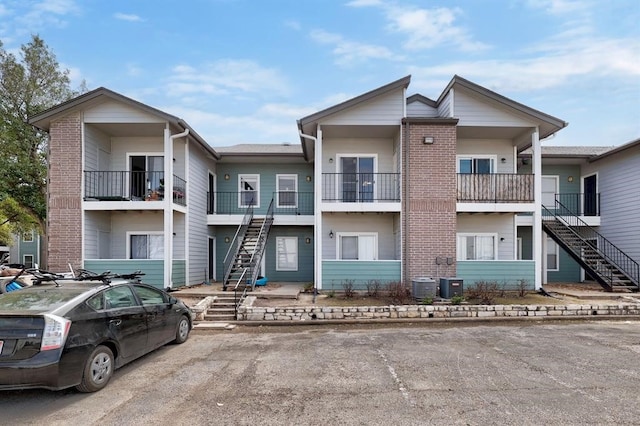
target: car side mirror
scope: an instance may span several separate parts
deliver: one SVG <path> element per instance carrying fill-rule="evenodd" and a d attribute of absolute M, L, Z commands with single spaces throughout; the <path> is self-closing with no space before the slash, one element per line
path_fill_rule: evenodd
<path fill-rule="evenodd" d="M 169 304 L 172 305 L 176 304 L 178 301 L 175 297 L 171 296 L 169 298 Z"/>

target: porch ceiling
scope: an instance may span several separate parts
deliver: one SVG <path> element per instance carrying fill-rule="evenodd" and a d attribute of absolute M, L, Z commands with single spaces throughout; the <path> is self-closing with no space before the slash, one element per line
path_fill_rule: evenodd
<path fill-rule="evenodd" d="M 522 136 L 531 132 L 532 128 L 514 127 L 501 127 L 461 126 L 457 126 L 457 134 L 458 138 L 467 139 L 507 139 L 517 140 Z"/>

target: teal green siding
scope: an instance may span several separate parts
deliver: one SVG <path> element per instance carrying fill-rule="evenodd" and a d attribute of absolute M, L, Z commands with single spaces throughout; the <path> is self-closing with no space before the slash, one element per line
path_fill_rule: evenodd
<path fill-rule="evenodd" d="M 337 291 L 342 291 L 345 280 L 353 280 L 355 289 L 360 290 L 365 290 L 368 282 L 376 280 L 384 285 L 390 282 L 397 282 L 401 281 L 401 261 L 352 261 L 326 260 L 322 262 L 322 289 L 326 291 L 334 290 Z"/>
<path fill-rule="evenodd" d="M 547 282 L 580 282 L 580 267 L 566 251 L 559 247 L 559 271 L 547 271 Z M 532 259 L 532 227 L 518 227 L 518 237 L 522 237 L 522 243 L 523 259 Z"/>
<path fill-rule="evenodd" d="M 38 246 L 38 241 L 41 237 L 34 232 L 33 234 L 33 241 L 25 241 L 21 238 L 19 238 L 19 247 L 18 252 L 19 258 L 14 261 L 12 260 L 13 263 L 24 263 L 24 255 L 32 255 L 34 265 L 40 263 L 39 257 Z"/>
<path fill-rule="evenodd" d="M 314 278 L 314 258 L 313 227 L 298 227 L 275 226 L 271 229 L 265 253 L 265 275 L 270 282 L 278 281 L 281 282 L 311 282 Z M 297 237 L 298 241 L 298 271 L 276 271 L 277 257 L 276 238 L 292 236 Z M 305 243 L 307 238 L 310 239 L 309 244 Z"/>
<path fill-rule="evenodd" d="M 532 227 L 528 226 L 522 226 L 517 228 L 517 237 L 522 239 L 522 260 L 533 260 L 532 239 Z"/>
<path fill-rule="evenodd" d="M 167 288 L 169 283 L 165 283 L 164 276 L 164 261 L 160 260 L 142 260 L 138 259 L 134 260 L 118 259 L 102 259 L 100 260 L 86 260 L 83 268 L 99 273 L 106 271 L 117 274 L 126 274 L 139 270 L 145 274 L 141 278 L 142 282 L 152 285 L 159 288 Z"/>
<path fill-rule="evenodd" d="M 270 282 L 304 282 L 313 281 L 314 273 L 314 259 L 313 228 L 309 226 L 273 226 L 270 232 L 265 253 L 265 275 Z M 280 236 L 298 236 L 298 271 L 276 271 L 276 237 Z M 224 270 L 224 259 L 228 251 L 238 227 L 228 226 L 215 226 L 216 248 L 216 279 L 219 283 L 223 280 Z M 306 243 L 306 237 L 311 239 L 309 244 Z M 226 243 L 224 238 L 228 238 L 230 242 Z"/>
<path fill-rule="evenodd" d="M 186 274 L 185 275 L 186 268 L 186 264 L 185 260 L 172 260 L 172 279 L 173 287 L 178 287 L 186 285 L 186 278 L 185 280 Z"/>
<path fill-rule="evenodd" d="M 259 185 L 260 197 L 259 207 L 254 209 L 254 214 L 265 214 L 271 200 L 277 188 L 276 175 L 281 174 L 297 174 L 298 180 L 298 193 L 311 193 L 315 190 L 313 180 L 307 183 L 306 176 L 314 177 L 313 166 L 309 164 L 290 164 L 286 163 L 278 164 L 250 164 L 252 163 L 233 164 L 219 163 L 217 170 L 217 192 L 239 192 L 238 176 L 242 174 L 251 174 L 260 176 L 260 183 Z M 226 174 L 230 177 L 228 181 L 223 178 Z"/>
<path fill-rule="evenodd" d="M 522 260 L 520 261 L 457 261 L 457 273 L 456 277 L 464 279 L 464 288 L 474 286 L 477 281 L 496 282 L 507 290 L 512 289 L 514 290 L 518 288 L 519 281 L 523 279 L 527 281 L 530 289 L 534 289 L 535 283 L 535 266 L 533 261 Z"/>

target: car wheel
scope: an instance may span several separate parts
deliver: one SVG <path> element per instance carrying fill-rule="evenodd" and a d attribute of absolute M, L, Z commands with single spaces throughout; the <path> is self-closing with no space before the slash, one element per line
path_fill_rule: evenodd
<path fill-rule="evenodd" d="M 176 339 L 175 337 L 174 343 L 180 344 L 185 342 L 188 338 L 190 331 L 190 325 L 189 321 L 187 317 L 183 315 L 180 319 L 178 323 L 176 334 Z"/>
<path fill-rule="evenodd" d="M 109 381 L 113 374 L 114 368 L 114 358 L 113 353 L 107 346 L 97 346 L 86 360 L 81 383 L 76 388 L 81 392 L 95 392 L 105 387 Z"/>

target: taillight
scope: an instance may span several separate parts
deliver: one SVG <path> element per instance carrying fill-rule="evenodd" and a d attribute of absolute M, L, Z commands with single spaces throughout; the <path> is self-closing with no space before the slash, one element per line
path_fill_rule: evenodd
<path fill-rule="evenodd" d="M 66 340 L 71 323 L 70 320 L 50 314 L 44 314 L 45 325 L 41 343 L 41 351 L 51 350 L 61 348 L 64 344 Z"/>

